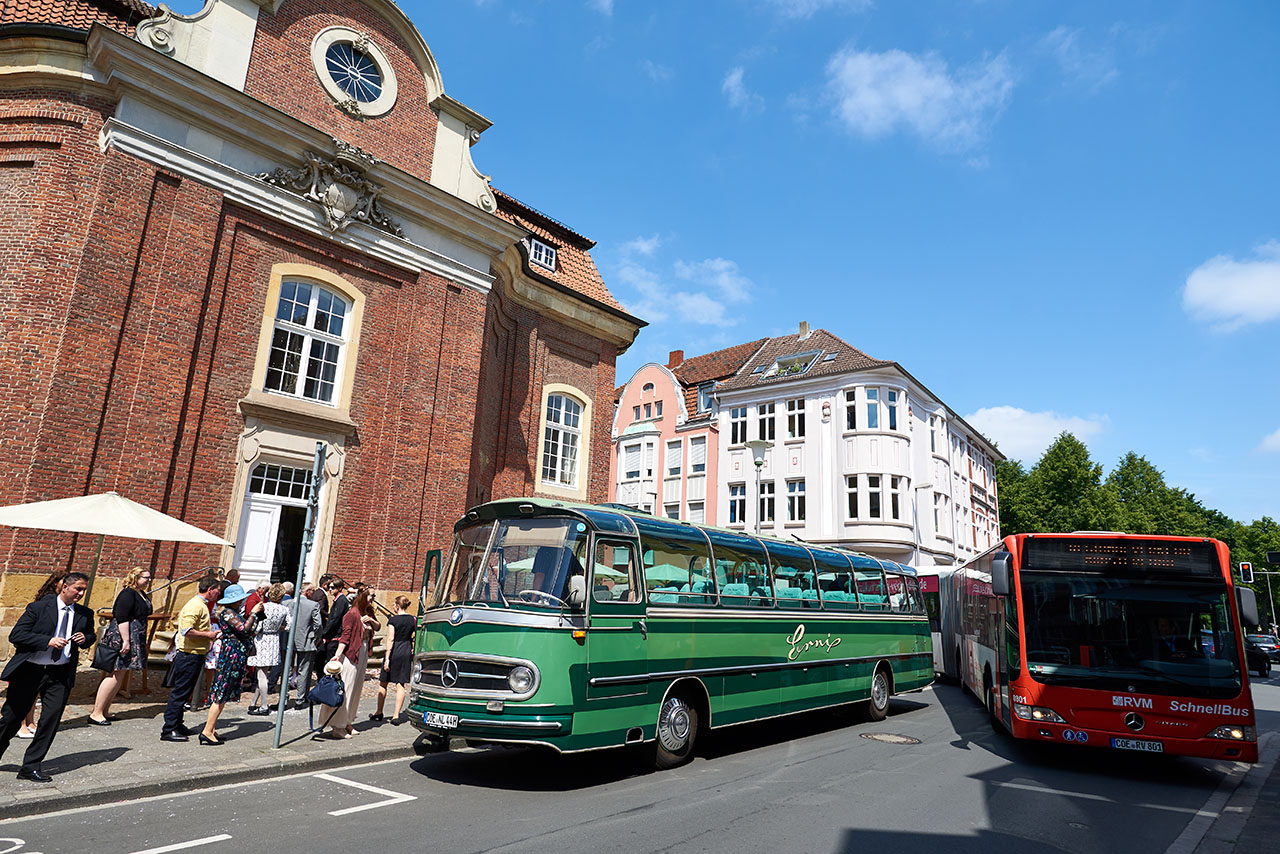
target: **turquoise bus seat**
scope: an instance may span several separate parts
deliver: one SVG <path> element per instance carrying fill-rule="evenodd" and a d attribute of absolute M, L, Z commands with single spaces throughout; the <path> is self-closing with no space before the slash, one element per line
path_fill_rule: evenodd
<path fill-rule="evenodd" d="M 724 586 L 722 590 L 722 595 L 726 596 L 741 597 L 747 597 L 751 595 L 748 585 L 744 583 L 731 583 Z"/>

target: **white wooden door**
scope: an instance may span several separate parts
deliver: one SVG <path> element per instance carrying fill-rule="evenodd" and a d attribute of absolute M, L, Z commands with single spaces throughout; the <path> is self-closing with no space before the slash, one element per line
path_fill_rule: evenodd
<path fill-rule="evenodd" d="M 270 577 L 279 524 L 281 505 L 276 499 L 252 495 L 247 496 L 239 530 L 236 540 L 236 552 L 233 564 L 241 573 L 240 584 L 248 590 L 259 581 Z"/>

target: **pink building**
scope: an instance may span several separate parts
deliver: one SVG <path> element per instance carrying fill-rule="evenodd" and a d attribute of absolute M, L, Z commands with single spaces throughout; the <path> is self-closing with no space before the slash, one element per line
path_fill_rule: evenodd
<path fill-rule="evenodd" d="M 666 367 L 652 362 L 641 367 L 619 391 L 612 435 L 614 451 L 611 457 L 609 500 L 659 515 L 696 522 L 714 521 L 717 499 L 719 431 L 714 411 L 714 390 L 719 382 L 733 376 L 768 339 L 761 339 L 685 360 L 683 350 L 671 351 Z"/>

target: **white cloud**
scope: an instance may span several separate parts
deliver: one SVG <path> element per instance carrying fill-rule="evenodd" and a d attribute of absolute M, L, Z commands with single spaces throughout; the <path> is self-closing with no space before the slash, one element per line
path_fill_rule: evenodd
<path fill-rule="evenodd" d="M 736 325 L 738 318 L 728 315 L 729 305 L 749 301 L 753 283 L 740 273 L 736 263 L 720 257 L 693 262 L 677 261 L 673 264 L 674 278 L 688 285 L 679 285 L 637 258 L 652 256 L 661 242 L 658 235 L 646 238 L 636 238 L 622 246 L 623 261 L 612 280 L 619 285 L 617 292 L 628 296 L 628 310 L 650 322 L 660 322 L 672 319 L 678 322 L 725 327 Z"/>
<path fill-rule="evenodd" d="M 1273 240 L 1255 248 L 1255 258 L 1239 261 L 1228 255 L 1215 256 L 1202 264 L 1188 276 L 1183 293 L 1183 308 L 1195 319 L 1211 324 L 1214 332 L 1232 332 L 1250 324 L 1267 322 L 1280 318 L 1280 242 Z"/>
<path fill-rule="evenodd" d="M 779 11 L 784 17 L 793 18 L 808 18 L 820 11 L 824 11 L 828 9 L 839 9 L 853 11 L 864 11 L 873 5 L 872 0 L 766 0 L 769 4 Z"/>
<path fill-rule="evenodd" d="M 740 110 L 744 114 L 757 112 L 763 109 L 764 101 L 761 96 L 748 90 L 743 81 L 745 70 L 741 65 L 731 69 L 726 76 L 722 84 L 722 92 L 726 95 L 730 107 Z"/>
<path fill-rule="evenodd" d="M 607 16 L 611 16 L 613 11 L 613 0 L 588 0 L 587 6 Z"/>
<path fill-rule="evenodd" d="M 740 274 L 736 262 L 721 258 L 715 258 L 693 263 L 677 261 L 675 265 L 676 274 L 679 278 L 714 288 L 726 302 L 740 302 L 750 299 L 751 280 Z"/>
<path fill-rule="evenodd" d="M 656 83 L 662 83 L 670 81 L 674 78 L 674 73 L 669 67 L 655 63 L 649 59 L 645 59 L 640 65 L 650 79 Z"/>
<path fill-rule="evenodd" d="M 1276 431 L 1265 437 L 1258 447 L 1259 450 L 1271 453 L 1280 453 L 1280 429 L 1277 429 Z"/>
<path fill-rule="evenodd" d="M 898 50 L 876 53 L 846 48 L 833 55 L 827 66 L 828 92 L 836 101 L 836 116 L 850 131 L 868 138 L 879 138 L 901 130 L 914 133 L 926 142 L 944 149 L 963 150 L 978 146 L 1008 103 L 1014 84 L 1013 70 L 1003 54 L 950 71 L 945 61 L 933 53 L 914 55 Z"/>
<path fill-rule="evenodd" d="M 1045 449 L 1065 430 L 1087 444 L 1089 439 L 1098 435 L 1109 427 L 1109 418 L 1104 415 L 1092 415 L 1088 417 L 1068 416 L 1051 411 L 1033 412 L 1010 406 L 995 406 L 981 409 L 964 417 L 967 422 L 998 444 L 1000 451 L 1010 458 L 1032 465 L 1037 461 Z"/>
<path fill-rule="evenodd" d="M 652 256 L 656 250 L 661 244 L 661 238 L 656 234 L 646 237 L 637 237 L 623 244 L 622 249 L 623 253 L 628 256 L 635 255 Z"/>
<path fill-rule="evenodd" d="M 1063 73 L 1074 83 L 1095 92 L 1114 81 L 1118 76 L 1113 53 L 1109 45 L 1093 50 L 1083 47 L 1082 28 L 1071 29 L 1061 25 L 1041 39 L 1041 47 L 1053 56 Z"/>

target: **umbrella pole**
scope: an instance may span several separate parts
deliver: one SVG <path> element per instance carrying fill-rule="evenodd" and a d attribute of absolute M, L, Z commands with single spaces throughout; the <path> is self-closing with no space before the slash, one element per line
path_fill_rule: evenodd
<path fill-rule="evenodd" d="M 88 579 L 87 587 L 84 599 L 85 604 L 91 608 L 89 604 L 92 593 L 94 582 L 99 565 L 104 537 L 101 533 L 98 537 L 93 560 Z"/>

